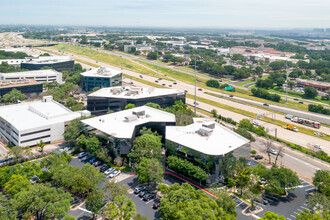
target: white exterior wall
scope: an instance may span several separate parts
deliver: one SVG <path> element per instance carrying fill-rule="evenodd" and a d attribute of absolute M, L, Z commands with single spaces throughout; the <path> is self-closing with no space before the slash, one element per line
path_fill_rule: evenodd
<path fill-rule="evenodd" d="M 47 72 L 43 74 L 31 73 L 26 72 L 14 73 L 5 73 L 1 74 L 0 72 L 0 80 L 7 80 L 24 79 L 22 78 L 29 79 L 33 79 L 41 83 L 49 83 L 55 81 L 56 81 L 61 84 L 63 83 L 62 78 L 62 74 L 61 72 L 57 72 L 53 71 L 51 72 Z"/>

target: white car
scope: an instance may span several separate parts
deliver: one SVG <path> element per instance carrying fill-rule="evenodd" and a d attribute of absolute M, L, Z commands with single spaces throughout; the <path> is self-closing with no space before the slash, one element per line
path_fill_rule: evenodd
<path fill-rule="evenodd" d="M 115 168 L 111 168 L 107 169 L 104 173 L 106 175 L 108 175 L 115 171 Z"/>
<path fill-rule="evenodd" d="M 277 151 L 272 149 L 270 151 L 271 154 L 276 155 L 277 153 Z"/>
<path fill-rule="evenodd" d="M 112 178 L 119 175 L 121 172 L 120 170 L 117 170 L 113 172 L 109 175 L 107 176 L 110 178 Z"/>
<path fill-rule="evenodd" d="M 258 126 L 259 126 L 261 125 L 257 122 L 253 122 L 253 125 Z"/>
<path fill-rule="evenodd" d="M 315 144 L 314 147 L 318 149 L 322 149 L 322 146 L 321 146 L 317 144 Z"/>

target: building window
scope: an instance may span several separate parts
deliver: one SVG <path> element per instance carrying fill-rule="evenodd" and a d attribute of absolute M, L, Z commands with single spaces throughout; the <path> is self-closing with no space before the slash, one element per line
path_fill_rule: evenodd
<path fill-rule="evenodd" d="M 47 138 L 51 136 L 50 135 L 46 135 L 46 136 L 39 137 L 27 140 L 21 141 L 21 144 L 32 141 L 38 140 L 43 138 Z"/>
<path fill-rule="evenodd" d="M 30 135 L 39 133 L 43 132 L 50 131 L 50 127 L 49 129 L 46 129 L 33 132 L 23 134 L 19 135 L 22 137 Z"/>

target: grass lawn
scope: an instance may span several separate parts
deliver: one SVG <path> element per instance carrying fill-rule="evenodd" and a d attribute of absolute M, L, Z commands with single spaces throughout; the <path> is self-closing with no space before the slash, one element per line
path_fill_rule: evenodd
<path fill-rule="evenodd" d="M 243 86 L 251 83 L 255 83 L 257 81 L 251 80 L 247 80 L 245 81 L 244 81 L 234 84 L 238 86 Z"/>

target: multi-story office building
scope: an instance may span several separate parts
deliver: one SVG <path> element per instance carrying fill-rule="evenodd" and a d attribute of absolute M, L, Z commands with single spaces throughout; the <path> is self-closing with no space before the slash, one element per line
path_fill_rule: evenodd
<path fill-rule="evenodd" d="M 21 68 L 23 69 L 34 70 L 38 70 L 44 67 L 50 67 L 56 70 L 57 71 L 70 70 L 74 70 L 74 59 L 68 56 L 41 56 L 39 57 L 31 57 L 25 58 L 25 61 L 21 63 Z"/>
<path fill-rule="evenodd" d="M 84 116 L 88 116 L 89 112 L 85 110 L 80 112 L 73 112 L 57 102 L 53 100 L 53 96 L 45 96 L 42 100 L 11 105 L 2 106 L 0 109 L 0 134 L 3 140 L 9 141 L 16 146 L 36 146 L 41 140 L 45 143 L 52 143 L 60 141 L 63 141 L 63 135 L 65 126 L 69 124 L 71 120 Z"/>
<path fill-rule="evenodd" d="M 122 73 L 119 71 L 114 69 L 102 67 L 98 68 L 97 68 L 81 73 L 81 86 L 84 91 L 91 91 L 95 88 L 119 86 L 122 85 Z"/>
<path fill-rule="evenodd" d="M 118 87 L 107 88 L 103 88 L 87 96 L 87 110 L 91 111 L 92 113 L 97 115 L 104 114 L 110 110 L 115 111 L 119 111 L 125 109 L 125 106 L 130 103 L 135 105 L 136 107 L 145 105 L 145 104 L 150 102 L 158 104 L 163 108 L 171 106 L 177 101 L 181 101 L 185 104 L 185 92 L 181 92 L 176 89 L 157 88 L 137 87 L 122 87 L 118 86 Z"/>
<path fill-rule="evenodd" d="M 4 80 L 0 81 L 0 94 L 1 96 L 9 92 L 13 89 L 16 89 L 20 91 L 28 96 L 35 96 L 42 92 L 43 90 L 43 88 L 42 83 L 36 81 L 31 79 L 18 79 L 16 80 Z"/>
<path fill-rule="evenodd" d="M 243 157 L 248 160 L 250 159 L 250 141 L 224 126 L 210 119 L 202 118 L 194 118 L 194 123 L 186 126 L 166 126 L 166 142 L 167 152 L 189 160 L 195 163 L 200 160 L 200 166 L 208 166 L 210 171 L 210 176 L 208 180 L 208 183 L 219 181 L 220 165 L 221 160 L 226 154 L 232 153 L 237 158 Z"/>
<path fill-rule="evenodd" d="M 82 122 L 91 129 L 98 129 L 97 133 L 110 137 L 108 138 L 114 142 L 114 139 L 117 139 L 115 148 L 118 155 L 127 155 L 132 147 L 133 142 L 135 138 L 139 133 L 140 129 L 144 127 L 153 131 L 157 131 L 157 133 L 163 136 L 163 144 L 165 140 L 165 127 L 170 125 L 174 126 L 176 122 L 175 115 L 167 112 L 146 106 L 139 107 L 105 115 L 82 120 Z"/>
<path fill-rule="evenodd" d="M 50 83 L 55 81 L 61 84 L 63 83 L 62 78 L 62 73 L 54 70 L 48 69 L 44 70 L 40 70 L 28 71 L 19 72 L 5 73 L 0 73 L 0 80 L 8 80 L 27 79 L 32 79 L 38 82 L 43 83 Z"/>

